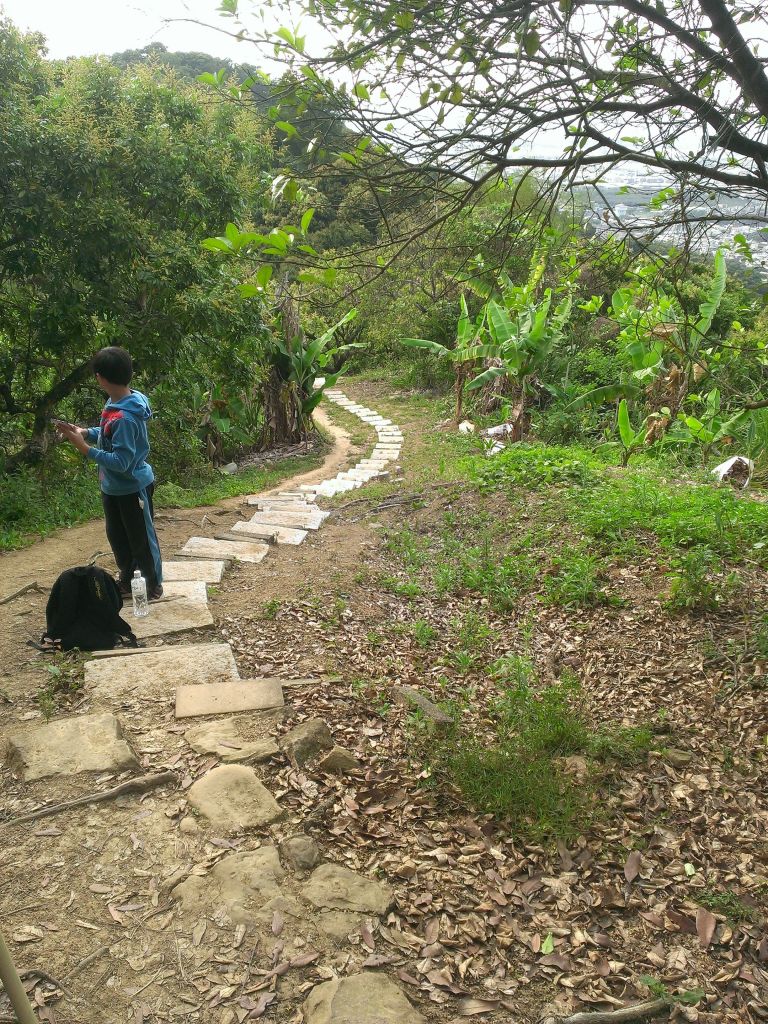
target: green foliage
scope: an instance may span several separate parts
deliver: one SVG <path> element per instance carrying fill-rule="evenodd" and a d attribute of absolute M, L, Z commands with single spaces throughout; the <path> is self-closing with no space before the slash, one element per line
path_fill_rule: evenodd
<path fill-rule="evenodd" d="M 539 489 L 553 485 L 574 486 L 582 487 L 595 481 L 605 464 L 584 448 L 532 443 L 521 443 L 510 446 L 492 458 L 474 461 L 470 470 L 473 478 L 482 490 L 510 490 L 520 487 Z"/>
<path fill-rule="evenodd" d="M 199 242 L 212 228 L 254 203 L 267 152 L 257 125 L 236 108 L 211 109 L 197 93 L 160 69 L 147 67 L 124 73 L 102 60 L 86 59 L 55 66 L 46 64 L 34 43 L 3 22 L 0 26 L 0 60 L 20 72 L 5 79 L 0 110 L 0 205 L 7 215 L 0 219 L 0 427 L 9 440 L 11 463 L 39 458 L 46 445 L 48 417 L 54 413 L 67 418 L 76 392 L 90 376 L 88 359 L 97 347 L 121 343 L 132 351 L 145 387 L 172 376 L 177 366 L 203 382 L 208 372 L 232 387 L 252 381 L 247 368 L 258 364 L 261 307 L 244 304 L 236 297 L 232 276 L 222 275 L 199 249 Z"/>
<path fill-rule="evenodd" d="M 545 602 L 566 607 L 597 605 L 608 601 L 601 584 L 605 581 L 605 567 L 598 556 L 589 552 L 582 545 L 566 545 L 552 560 L 554 572 L 546 578 L 544 596 Z"/>
<path fill-rule="evenodd" d="M 699 905 L 706 908 L 715 913 L 724 915 L 730 923 L 735 925 L 745 922 L 760 924 L 764 919 L 764 915 L 752 906 L 746 903 L 736 894 L 730 890 L 721 890 L 708 887 L 695 893 L 695 898 Z"/>

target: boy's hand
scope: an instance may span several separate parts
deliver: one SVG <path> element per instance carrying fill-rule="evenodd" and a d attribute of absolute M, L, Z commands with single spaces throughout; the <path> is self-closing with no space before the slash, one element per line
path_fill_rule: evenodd
<path fill-rule="evenodd" d="M 52 422 L 54 427 L 59 434 L 68 439 L 71 434 L 76 433 L 82 438 L 84 439 L 87 432 L 87 428 L 83 428 L 63 420 L 53 420 Z"/>
<path fill-rule="evenodd" d="M 56 423 L 56 427 L 62 437 L 70 443 L 83 454 L 87 454 L 89 446 L 84 436 L 84 429 L 72 424 L 62 422 Z"/>

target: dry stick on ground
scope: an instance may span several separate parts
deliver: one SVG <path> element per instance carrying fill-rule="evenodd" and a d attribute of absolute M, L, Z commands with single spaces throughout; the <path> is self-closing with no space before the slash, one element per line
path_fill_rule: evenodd
<path fill-rule="evenodd" d="M 0 599 L 0 606 L 8 603 L 30 591 L 45 592 L 47 588 L 40 585 L 37 581 L 33 581 L 8 595 Z"/>
<path fill-rule="evenodd" d="M 111 789 L 102 792 L 90 794 L 76 799 L 42 808 L 34 812 L 11 819 L 0 823 L 0 829 L 12 827 L 19 824 L 56 814 L 62 811 L 93 803 L 107 801 L 127 793 L 145 791 L 157 786 L 178 781 L 177 774 L 169 770 L 153 775 L 147 775 L 128 780 Z"/>
<path fill-rule="evenodd" d="M 672 1005 L 668 999 L 658 998 L 639 1003 L 612 1011 L 580 1012 L 564 1018 L 547 1018 L 542 1024 L 629 1024 L 633 1022 L 645 1020 L 670 1012 Z"/>
<path fill-rule="evenodd" d="M 127 936 L 120 936 L 111 943 L 100 946 L 76 965 L 65 977 L 65 982 L 69 981 L 105 953 L 110 951 L 113 946 L 122 941 Z"/>

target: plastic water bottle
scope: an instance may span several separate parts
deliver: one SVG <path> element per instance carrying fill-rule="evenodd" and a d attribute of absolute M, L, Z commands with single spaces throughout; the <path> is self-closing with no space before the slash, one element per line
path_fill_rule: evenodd
<path fill-rule="evenodd" d="M 140 570 L 136 569 L 133 577 L 131 581 L 131 586 L 133 606 L 133 615 L 136 617 L 143 617 L 148 615 L 149 611 L 146 580 L 141 574 Z"/>

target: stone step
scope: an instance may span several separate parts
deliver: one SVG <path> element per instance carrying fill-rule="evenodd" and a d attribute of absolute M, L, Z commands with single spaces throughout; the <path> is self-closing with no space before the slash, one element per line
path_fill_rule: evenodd
<path fill-rule="evenodd" d="M 277 543 L 277 528 L 267 526 L 252 524 L 247 520 L 240 520 L 227 529 L 215 534 L 213 538 L 217 540 L 254 541 L 269 545 Z M 251 526 L 251 529 L 247 531 L 248 536 L 236 536 L 240 526 L 244 523 Z"/>
<path fill-rule="evenodd" d="M 191 537 L 178 554 L 182 557 L 199 558 L 238 560 L 243 562 L 256 563 L 261 562 L 267 555 L 269 551 L 269 545 L 252 542 L 243 542 L 221 541 L 211 538 Z"/>
<path fill-rule="evenodd" d="M 227 564 L 224 560 L 219 561 L 211 560 L 194 561 L 190 559 L 163 562 L 163 576 L 164 584 L 172 582 L 192 580 L 212 584 L 220 582 Z"/>
<path fill-rule="evenodd" d="M 284 527 L 305 530 L 318 530 L 329 513 L 318 510 L 305 512 L 281 511 L 264 511 L 258 512 L 251 518 L 250 522 L 255 525 L 278 527 Z"/>
<path fill-rule="evenodd" d="M 198 685 L 182 685 L 177 688 L 175 714 L 177 719 L 259 710 L 267 710 L 282 707 L 284 703 L 282 684 L 280 678 L 241 679 Z"/>
<path fill-rule="evenodd" d="M 273 527 L 272 531 L 274 542 L 280 545 L 299 545 L 307 538 L 307 530 L 287 527 Z M 231 534 L 233 538 L 238 540 L 254 536 L 262 527 L 254 523 L 240 521 L 233 526 Z"/>
<path fill-rule="evenodd" d="M 188 580 L 184 581 L 163 581 L 163 596 L 159 601 L 150 603 L 150 615 L 154 608 L 178 599 L 182 599 L 207 604 L 207 584 L 200 580 Z M 128 610 L 130 615 L 130 604 Z"/>
<path fill-rule="evenodd" d="M 293 509 L 304 511 L 311 510 L 315 507 L 305 499 L 307 498 L 272 496 L 251 495 L 246 500 L 247 504 L 258 508 Z"/>
<path fill-rule="evenodd" d="M 130 625 L 139 640 L 145 640 L 151 637 L 170 636 L 177 633 L 187 633 L 191 630 L 207 629 L 213 625 L 213 616 L 209 608 L 205 584 L 197 581 L 163 584 L 164 594 L 160 601 L 150 601 L 150 613 L 137 617 L 132 614 L 130 604 L 125 610 L 125 619 Z M 195 592 L 172 594 L 172 587 L 201 588 Z"/>
<path fill-rule="evenodd" d="M 83 772 L 103 771 L 118 772 L 138 769 L 139 765 L 133 752 L 124 738 L 120 721 L 111 714 L 102 713 L 70 717 L 43 725 L 11 732 L 7 737 L 10 764 L 21 770 L 25 780 L 30 781 L 60 774 L 69 776 Z"/>
<path fill-rule="evenodd" d="M 103 652 L 113 656 L 93 658 L 85 662 L 84 668 L 86 689 L 100 696 L 119 698 L 132 693 L 150 695 L 164 701 L 179 683 L 211 684 L 240 678 L 230 645 L 226 643 L 208 643 L 206 644 L 168 645 L 158 648 L 133 650 L 122 652 Z"/>

